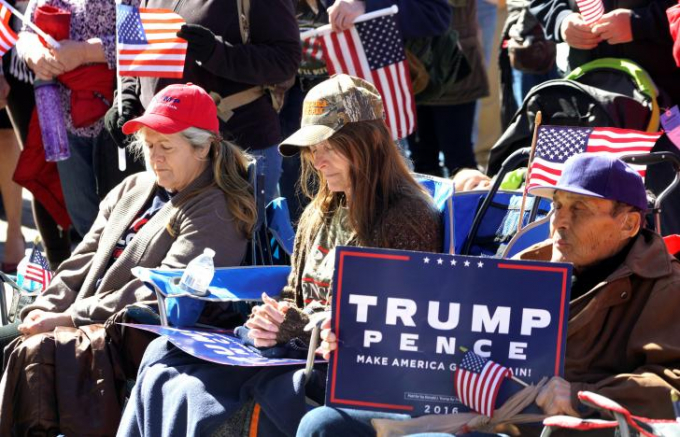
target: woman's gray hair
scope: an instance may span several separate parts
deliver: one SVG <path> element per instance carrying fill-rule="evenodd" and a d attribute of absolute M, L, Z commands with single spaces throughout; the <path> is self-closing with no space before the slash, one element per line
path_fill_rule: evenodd
<path fill-rule="evenodd" d="M 257 220 L 257 215 L 254 196 L 251 185 L 248 181 L 248 165 L 252 158 L 232 143 L 224 140 L 217 134 L 211 131 L 195 127 L 191 127 L 179 132 L 194 149 L 209 148 L 206 158 L 210 163 L 213 174 L 213 186 L 217 186 L 226 196 L 228 208 L 244 238 L 249 238 Z M 148 170 L 152 167 L 148 163 L 148 156 L 144 153 L 145 147 L 144 135 L 147 128 L 138 130 L 129 146 L 130 151 L 137 156 L 143 156 Z M 175 228 L 175 216 L 169 222 L 167 228 L 170 235 L 176 236 L 178 232 Z M 197 196 L 210 187 L 201 187 L 185 196 L 185 201 L 193 197 Z M 176 205 L 178 209 L 182 205 Z"/>
<path fill-rule="evenodd" d="M 191 127 L 179 132 L 194 148 L 198 148 L 209 147 L 213 142 L 222 140 L 216 134 L 211 131 L 195 127 Z M 131 153 L 138 158 L 144 158 L 144 148 L 145 144 L 144 137 L 144 133 L 147 128 L 143 127 L 135 133 L 133 141 L 128 146 Z"/>

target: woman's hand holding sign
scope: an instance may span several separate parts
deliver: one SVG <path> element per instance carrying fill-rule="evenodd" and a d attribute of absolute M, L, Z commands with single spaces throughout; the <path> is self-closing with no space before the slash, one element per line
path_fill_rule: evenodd
<path fill-rule="evenodd" d="M 333 351 L 337 349 L 337 339 L 336 335 L 332 332 L 331 327 L 331 319 L 329 315 L 322 323 L 320 335 L 322 342 L 320 346 L 316 351 L 317 354 L 321 354 L 325 360 L 329 360 L 330 354 Z"/>
<path fill-rule="evenodd" d="M 286 312 L 290 307 L 288 302 L 278 302 L 271 298 L 265 293 L 262 294 L 263 305 L 253 307 L 250 318 L 244 325 L 250 329 L 249 337 L 253 339 L 256 347 L 271 347 L 277 344 L 276 339 L 280 326 L 284 319 Z"/>

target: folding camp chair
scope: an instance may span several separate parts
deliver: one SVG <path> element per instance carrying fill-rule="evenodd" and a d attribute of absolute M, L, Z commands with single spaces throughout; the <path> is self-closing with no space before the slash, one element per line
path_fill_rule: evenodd
<path fill-rule="evenodd" d="M 40 293 L 40 290 L 30 291 L 23 288 L 13 279 L 13 277 L 0 271 L 0 326 L 10 323 L 14 323 L 18 314 L 23 307 L 33 302 Z M 8 299 L 8 294 L 12 297 Z"/>
<path fill-rule="evenodd" d="M 265 211 L 265 218 L 261 223 L 258 230 L 254 232 L 250 245 L 251 249 L 246 259 L 257 264 L 234 267 L 216 268 L 214 277 L 210 285 L 207 296 L 198 297 L 182 290 L 177 286 L 184 270 L 151 269 L 137 268 L 132 271 L 139 279 L 156 292 L 160 322 L 163 326 L 169 326 L 172 320 L 176 326 L 192 325 L 187 321 L 196 319 L 196 312 L 201 310 L 205 302 L 229 301 L 234 303 L 241 302 L 246 306 L 242 310 L 246 312 L 251 304 L 260 301 L 262 292 L 266 292 L 269 296 L 276 297 L 285 285 L 291 268 L 287 265 L 278 265 L 277 261 L 288 260 L 292 251 L 294 235 L 288 216 L 287 204 L 283 197 L 270 202 Z M 173 303 L 167 299 L 175 299 Z"/>
<path fill-rule="evenodd" d="M 651 212 L 654 218 L 654 225 L 656 233 L 661 233 L 661 223 L 660 214 L 663 202 L 678 185 L 680 182 L 680 158 L 675 154 L 668 152 L 653 152 L 646 154 L 627 155 L 620 158 L 624 161 L 629 164 L 648 165 L 646 166 L 668 163 L 672 166 L 675 172 L 675 176 L 673 180 L 661 193 L 657 195 L 652 207 Z"/>
<path fill-rule="evenodd" d="M 522 193 L 518 191 L 504 191 L 500 189 L 503 178 L 507 173 L 528 163 L 530 148 L 523 148 L 512 153 L 504 162 L 491 187 L 487 190 L 481 190 L 458 193 L 453 198 L 454 211 L 455 247 L 455 254 L 496 257 L 501 256 L 517 231 L 522 197 Z M 537 220 L 544 219 L 550 210 L 550 200 L 528 196 L 522 218 L 523 227 Z"/>

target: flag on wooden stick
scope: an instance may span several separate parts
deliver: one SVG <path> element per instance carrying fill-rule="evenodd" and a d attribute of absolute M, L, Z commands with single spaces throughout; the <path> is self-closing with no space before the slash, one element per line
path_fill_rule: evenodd
<path fill-rule="evenodd" d="M 503 381 L 512 376 L 511 370 L 499 364 L 480 356 L 472 351 L 469 351 L 465 353 L 461 362 L 456 369 L 454 378 L 457 396 L 462 403 L 478 413 L 491 417 L 493 416 L 497 395 Z"/>
<path fill-rule="evenodd" d="M 120 4 L 117 8 L 116 26 L 117 36 L 118 64 L 118 75 L 123 76 L 143 76 L 177 78 L 182 78 L 187 50 L 187 43 L 184 39 L 177 37 L 176 33 L 185 22 L 181 16 L 171 10 L 139 8 Z"/>
<path fill-rule="evenodd" d="M 49 284 L 53 276 L 53 274 L 46 259 L 42 254 L 42 253 L 36 244 L 33 248 L 26 266 L 25 279 L 34 281 L 41 284 L 41 290 L 45 290 Z"/>
<path fill-rule="evenodd" d="M 11 28 L 9 23 L 12 15 L 9 9 L 3 5 L 0 5 L 0 56 L 2 56 L 10 50 L 16 44 L 18 37 L 16 33 Z"/>
<path fill-rule="evenodd" d="M 604 13 L 604 8 L 602 0 L 576 0 L 577 5 L 580 13 L 584 20 L 588 24 L 592 24 L 601 18 Z"/>
<path fill-rule="evenodd" d="M 415 101 L 411 86 L 411 81 L 402 38 L 394 14 L 380 16 L 361 22 L 359 17 L 353 26 L 342 32 L 329 32 L 320 37 L 329 75 L 343 73 L 362 78 L 376 86 L 382 96 L 386 117 L 386 122 L 390 128 L 394 139 L 401 139 L 412 133 L 415 127 Z"/>
<path fill-rule="evenodd" d="M 570 157 L 580 153 L 610 153 L 617 157 L 634 154 L 642 154 L 649 153 L 660 136 L 661 132 L 652 133 L 616 128 L 590 128 L 542 125 L 538 129 L 537 145 L 534 158 L 530 166 L 527 189 L 538 186 L 554 186 L 561 175 L 565 161 Z M 630 165 L 644 178 L 646 171 L 646 166 L 638 165 Z"/>

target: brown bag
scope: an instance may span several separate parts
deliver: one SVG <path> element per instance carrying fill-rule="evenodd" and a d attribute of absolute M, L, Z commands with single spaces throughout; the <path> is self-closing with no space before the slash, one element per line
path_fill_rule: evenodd
<path fill-rule="evenodd" d="M 405 51 L 407 59 L 412 86 L 413 91 L 415 95 L 419 94 L 426 89 L 430 79 L 427 69 L 417 56 L 407 49 Z"/>
<path fill-rule="evenodd" d="M 122 412 L 126 380 L 119 365 L 119 358 L 114 349 L 109 347 L 104 326 L 97 324 L 77 328 L 57 327 L 52 332 L 17 338 L 5 350 L 10 353 L 6 363 L 6 371 L 0 384 L 0 435 L 86 435 L 115 436 Z"/>
<path fill-rule="evenodd" d="M 555 62 L 556 52 L 556 44 L 552 41 L 546 40 L 544 34 L 543 30 L 540 25 L 536 25 L 529 34 L 520 39 L 511 36 L 508 41 L 508 54 L 511 66 L 515 69 L 526 73 L 535 74 L 545 74 L 552 68 Z"/>

